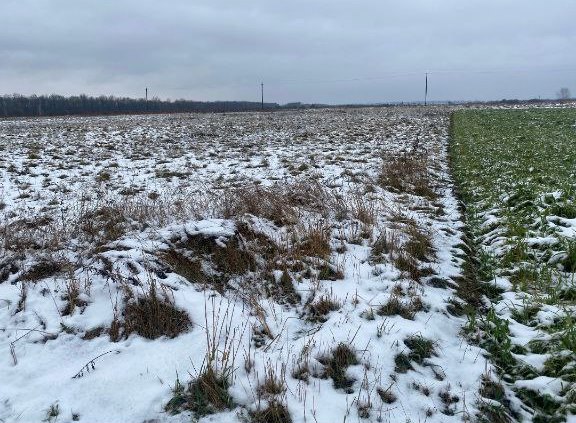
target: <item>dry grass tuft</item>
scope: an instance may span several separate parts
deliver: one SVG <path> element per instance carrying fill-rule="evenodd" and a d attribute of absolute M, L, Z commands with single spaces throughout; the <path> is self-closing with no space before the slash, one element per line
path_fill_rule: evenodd
<path fill-rule="evenodd" d="M 234 363 L 237 351 L 234 345 L 238 333 L 232 327 L 233 322 L 232 318 L 233 312 L 230 308 L 222 309 L 222 302 L 218 307 L 212 297 L 212 312 L 210 316 L 205 303 L 205 330 L 207 345 L 206 354 L 197 377 L 190 382 L 187 387 L 183 386 L 177 378 L 173 391 L 174 397 L 166 404 L 165 409 L 172 414 L 176 414 L 184 409 L 192 411 L 196 419 L 233 407 L 233 401 L 228 392 L 234 371 Z"/>
<path fill-rule="evenodd" d="M 63 298 L 68 302 L 64 308 L 61 312 L 62 316 L 72 315 L 77 307 L 84 307 L 87 305 L 86 301 L 80 299 L 80 285 L 78 280 L 72 275 L 66 280 L 66 292 Z"/>
<path fill-rule="evenodd" d="M 250 423 L 292 423 L 292 419 L 290 414 L 286 406 L 282 403 L 278 401 L 274 400 L 269 403 L 266 408 L 260 409 L 249 413 L 250 419 Z"/>
<path fill-rule="evenodd" d="M 21 275 L 18 279 L 22 281 L 26 281 L 35 282 L 47 278 L 51 277 L 57 274 L 62 271 L 64 267 L 62 263 L 58 261 L 51 259 L 47 258 L 40 261 L 33 265 Z"/>
<path fill-rule="evenodd" d="M 400 244 L 398 235 L 393 231 L 388 230 L 384 230 L 380 235 L 374 242 L 370 258 L 371 262 L 374 263 L 383 262 L 385 254 L 395 255 L 400 248 Z"/>
<path fill-rule="evenodd" d="M 432 199 L 437 198 L 437 195 L 433 190 L 430 184 L 430 178 L 428 172 L 428 165 L 426 157 L 419 155 L 410 155 L 404 154 L 402 155 L 393 157 L 384 164 L 378 181 L 381 186 L 389 188 L 399 193 L 408 193 Z"/>
<path fill-rule="evenodd" d="M 156 284 L 152 282 L 147 293 L 139 298 L 126 304 L 123 314 L 124 315 L 123 334 L 126 338 L 131 333 L 135 332 L 144 337 L 150 339 L 155 339 L 161 336 L 166 336 L 170 338 L 174 338 L 191 327 L 192 323 L 186 312 L 176 308 L 173 302 L 165 292 L 162 299 L 157 294 Z"/>
<path fill-rule="evenodd" d="M 276 226 L 294 225 L 298 220 L 297 212 L 288 200 L 286 194 L 281 186 L 277 185 L 270 187 L 263 187 L 256 185 L 247 187 L 239 188 L 233 190 L 227 191 L 223 199 L 223 215 L 227 218 L 234 218 L 239 217 L 245 214 L 249 214 L 271 220 Z"/>
<path fill-rule="evenodd" d="M 320 258 L 326 260 L 328 259 L 331 253 L 330 240 L 330 235 L 331 231 L 329 227 L 324 226 L 320 224 L 312 225 L 305 227 L 301 234 L 301 241 L 299 244 L 297 249 L 299 254 L 303 256 Z"/>
<path fill-rule="evenodd" d="M 341 303 L 329 295 L 322 295 L 318 300 L 307 305 L 307 320 L 314 322 L 325 322 L 329 313 L 337 310 L 341 308 Z"/>
<path fill-rule="evenodd" d="M 354 379 L 349 378 L 346 374 L 347 369 L 349 366 L 358 364 L 359 362 L 354 351 L 346 343 L 340 343 L 337 347 L 333 349 L 330 356 L 326 357 L 322 357 L 318 360 L 325 366 L 323 376 L 327 378 L 331 378 L 335 389 L 343 389 L 348 393 L 353 392 L 352 387 L 355 381 Z"/>
<path fill-rule="evenodd" d="M 418 227 L 415 223 L 414 225 L 408 225 L 406 231 L 409 238 L 404 247 L 405 247 L 406 252 L 416 259 L 421 261 L 428 262 L 433 258 L 434 252 L 431 235 Z"/>
<path fill-rule="evenodd" d="M 19 300 L 17 304 L 16 308 L 14 312 L 14 315 L 20 312 L 25 310 L 27 297 L 27 287 L 25 283 L 21 283 L 20 289 Z"/>
<path fill-rule="evenodd" d="M 417 312 L 424 310 L 424 306 L 420 297 L 415 295 L 408 304 L 406 304 L 399 300 L 398 295 L 392 295 L 387 303 L 383 304 L 378 310 L 377 314 L 383 316 L 389 316 L 398 315 L 408 320 L 413 320 Z"/>
<path fill-rule="evenodd" d="M 294 305 L 299 304 L 301 300 L 301 295 L 295 290 L 293 279 L 288 271 L 285 269 L 277 282 L 273 275 L 271 275 L 270 278 L 272 282 L 269 293 L 280 303 L 286 303 Z"/>
<path fill-rule="evenodd" d="M 16 254 L 12 255 L 9 255 L 0 260 L 0 283 L 4 282 L 10 278 L 10 275 L 16 274 L 20 269 L 20 262 L 24 259 L 25 255 Z"/>
<path fill-rule="evenodd" d="M 190 259 L 182 253 L 174 249 L 171 249 L 160 254 L 161 259 L 176 273 L 183 277 L 191 283 L 202 283 L 206 281 L 206 276 L 202 269 L 202 262 L 198 259 Z"/>
<path fill-rule="evenodd" d="M 165 410 L 172 414 L 176 414 L 183 409 L 189 410 L 198 418 L 231 408 L 233 404 L 232 399 L 228 392 L 229 384 L 229 375 L 218 374 L 212 366 L 206 366 L 200 373 L 198 377 L 189 383 L 187 389 L 177 380 L 173 391 L 174 397 L 165 405 Z"/>
<path fill-rule="evenodd" d="M 284 191 L 288 200 L 289 204 L 300 209 L 318 213 L 325 215 L 332 208 L 334 201 L 333 195 L 322 185 L 320 183 L 316 174 L 310 179 L 299 180 L 293 183 L 284 185 Z"/>
<path fill-rule="evenodd" d="M 257 389 L 258 398 L 280 397 L 286 392 L 287 388 L 285 378 L 285 366 L 283 366 L 279 376 L 278 377 L 273 369 L 269 363 L 266 370 L 265 378 Z"/>
<path fill-rule="evenodd" d="M 127 232 L 129 226 L 124 214 L 124 210 L 119 206 L 104 206 L 93 210 L 89 210 L 80 217 L 79 228 L 82 234 L 88 237 L 89 241 L 94 243 L 99 246 L 118 239 Z"/>
<path fill-rule="evenodd" d="M 317 276 L 319 280 L 329 280 L 334 281 L 344 279 L 344 274 L 342 270 L 335 266 L 331 264 L 326 262 L 320 268 Z"/>
<path fill-rule="evenodd" d="M 220 208 L 224 217 L 235 218 L 248 214 L 264 218 L 269 220 L 278 226 L 289 226 L 298 223 L 300 215 L 303 211 L 318 213 L 327 216 L 334 205 L 335 200 L 330 192 L 314 179 L 306 179 L 291 183 L 277 183 L 269 187 L 264 187 L 256 185 L 228 190 L 222 198 Z"/>
<path fill-rule="evenodd" d="M 376 221 L 377 210 L 374 201 L 367 200 L 364 195 L 360 194 L 354 194 L 350 200 L 351 202 L 352 215 L 354 218 L 367 225 L 374 225 Z"/>
<path fill-rule="evenodd" d="M 1 225 L 0 228 L 0 246 L 6 251 L 23 252 L 27 250 L 55 250 L 59 246 L 62 239 L 62 230 L 56 224 L 53 218 L 48 216 L 35 216 L 31 218 L 22 218 L 10 223 Z"/>
<path fill-rule="evenodd" d="M 375 390 L 383 402 L 387 404 L 391 404 L 395 402 L 397 399 L 396 395 L 391 391 L 392 385 L 385 389 L 379 387 Z"/>
<path fill-rule="evenodd" d="M 214 264 L 217 270 L 225 275 L 239 275 L 247 272 L 256 270 L 256 263 L 253 254 L 245 248 L 243 240 L 236 234 L 225 241 L 225 246 L 221 246 L 222 242 L 218 242 L 217 238 L 200 235 L 189 236 L 186 241 L 177 244 L 177 246 L 192 255 L 203 258 Z"/>
<path fill-rule="evenodd" d="M 396 255 L 393 261 L 397 269 L 404 273 L 408 274 L 409 277 L 415 281 L 419 281 L 422 275 L 420 271 L 419 264 L 415 258 L 403 251 Z"/>

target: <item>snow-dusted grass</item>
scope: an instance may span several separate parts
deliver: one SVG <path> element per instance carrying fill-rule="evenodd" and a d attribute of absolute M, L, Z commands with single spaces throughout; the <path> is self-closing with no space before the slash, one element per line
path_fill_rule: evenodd
<path fill-rule="evenodd" d="M 448 111 L 440 108 L 399 108 L 301 111 L 266 114 L 187 115 L 19 120 L 0 122 L 0 168 L 2 172 L 0 225 L 0 419 L 4 421 L 203 421 L 225 422 L 460 421 L 473 418 L 483 403 L 478 392 L 495 369 L 482 356 L 483 350 L 459 337 L 466 318 L 451 315 L 465 255 L 463 228 L 447 169 Z"/>
<path fill-rule="evenodd" d="M 505 396 L 497 400 L 496 407 L 503 406 L 518 416 L 524 414 L 535 421 L 564 421 L 567 415 L 576 415 L 576 286 L 575 282 L 576 256 L 576 111 L 572 109 L 558 110 L 533 110 L 516 111 L 463 111 L 455 113 L 453 119 L 452 162 L 455 177 L 461 189 L 462 198 L 466 205 L 468 221 L 479 248 L 477 274 L 487 283 L 485 292 L 490 298 L 479 311 L 471 311 L 467 328 L 469 334 L 488 350 L 500 370 L 498 374 L 508 389 L 525 403 L 522 409 L 515 408 Z"/>

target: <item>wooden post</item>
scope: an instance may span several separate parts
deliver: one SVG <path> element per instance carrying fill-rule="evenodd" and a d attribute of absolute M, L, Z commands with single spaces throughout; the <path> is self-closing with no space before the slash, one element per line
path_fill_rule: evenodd
<path fill-rule="evenodd" d="M 428 85 L 428 73 L 426 73 L 425 76 L 425 99 L 424 104 L 426 107 L 427 103 Z"/>

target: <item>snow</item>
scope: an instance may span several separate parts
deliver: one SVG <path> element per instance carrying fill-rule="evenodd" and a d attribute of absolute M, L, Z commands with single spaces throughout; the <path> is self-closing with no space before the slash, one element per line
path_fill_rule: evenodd
<path fill-rule="evenodd" d="M 0 285 L 0 421 L 42 421 L 51 405 L 59 405 L 58 421 L 71 421 L 73 415 L 86 422 L 145 421 L 190 421 L 187 411 L 173 416 L 164 411 L 177 378 L 186 385 L 202 368 L 212 334 L 216 340 L 219 359 L 226 353 L 234 355 L 234 371 L 229 391 L 236 407 L 201 419 L 208 422 L 233 422 L 266 403 L 256 391 L 268 369 L 285 374 L 286 393 L 282 397 L 294 422 L 371 421 L 457 422 L 476 412 L 481 375 L 493 370 L 483 357 L 484 352 L 459 336 L 466 320 L 447 313 L 448 300 L 455 295 L 454 289 L 432 287 L 425 278 L 414 282 L 387 257 L 380 263 L 371 263 L 372 241 L 386 229 L 405 242 L 405 223 L 395 221 L 400 213 L 431 233 L 435 256 L 429 264 L 437 277 L 452 282 L 461 272 L 457 245 L 463 241 L 463 225 L 448 173 L 446 152 L 448 121 L 446 110 L 401 108 L 214 115 L 134 116 L 0 121 L 0 144 L 9 156 L 2 161 L 2 227 L 45 215 L 52 219 L 45 227 L 32 225 L 16 235 L 58 247 L 44 247 L 49 257 L 66 257 L 72 269 L 30 282 L 16 281 L 38 258 L 33 249 L 26 249 L 21 268 Z M 333 249 L 329 262 L 343 271 L 343 279 L 333 281 L 304 277 L 294 285 L 303 300 L 294 306 L 279 303 L 272 297 L 248 295 L 256 283 L 251 273 L 233 278 L 225 291 L 190 281 L 174 272 L 156 272 L 160 254 L 196 236 L 213 240 L 217 248 L 225 248 L 238 233 L 238 217 L 255 231 L 282 245 L 290 245 L 295 232 L 261 216 L 226 214 L 227 190 L 250 186 L 270 187 L 312 179 L 345 202 L 358 194 L 376 210 L 369 238 L 357 241 L 365 224 L 350 216 L 340 220 L 305 207 L 298 209 L 299 230 L 319 224 L 329 225 Z M 83 340 L 89 330 L 108 328 L 121 313 L 126 290 L 141 296 L 152 282 L 160 285 L 192 322 L 192 328 L 174 338 L 146 339 L 134 333 L 113 343 L 107 333 Z M 433 165 L 432 178 L 439 196 L 435 201 L 382 188 L 375 183 L 384 158 L 411 151 L 415 137 Z M 333 387 L 333 380 L 310 376 L 308 383 L 291 377 L 293 369 L 307 361 L 313 376 L 324 371 L 319 359 L 341 342 L 354 348 L 360 362 L 346 370 L 355 381 L 351 393 Z M 435 354 L 406 373 L 395 372 L 395 355 L 408 351 L 403 341 L 416 333 L 434 342 Z M 401 288 L 404 301 L 416 294 L 427 307 L 410 320 L 397 315 L 363 318 L 393 296 L 395 285 Z M 118 227 L 83 234 L 77 228 L 86 223 L 86 213 L 107 207 L 120 210 Z M 342 305 L 327 315 L 324 323 L 305 319 L 305 302 L 326 295 Z M 82 303 L 69 315 L 63 315 L 68 284 L 78 281 Z M 389 387 L 398 399 L 394 404 L 383 403 L 375 389 Z M 438 394 L 445 390 L 458 397 L 448 414 Z M 254 334 L 265 327 L 272 333 L 257 347 Z M 369 418 L 359 417 L 358 404 L 370 403 Z M 24 310 L 17 310 L 24 283 L 27 287 Z M 41 159 L 29 159 L 29 151 L 38 145 Z M 117 236 L 99 241 L 105 230 L 117 230 Z M 549 381 L 536 381 L 554 392 L 558 387 Z M 282 267 L 272 269 L 277 282 L 282 274 Z M 254 366 L 248 373 L 244 365 L 248 357 Z M 373 185 L 373 193 L 361 191 L 369 184 Z M 12 257 L 13 251 L 3 250 L 3 257 Z M 121 194 L 127 188 L 137 192 L 132 195 Z M 426 395 L 414 386 L 429 388 Z M 520 328 L 510 327 L 522 338 Z M 228 337 L 219 328 L 229 328 Z M 344 252 L 333 250 L 343 244 Z"/>
<path fill-rule="evenodd" d="M 515 382 L 514 385 L 520 388 L 525 388 L 537 392 L 544 395 L 549 395 L 556 399 L 560 399 L 558 394 L 567 386 L 561 379 L 548 377 L 544 376 L 540 376 L 530 380 L 520 380 Z"/>

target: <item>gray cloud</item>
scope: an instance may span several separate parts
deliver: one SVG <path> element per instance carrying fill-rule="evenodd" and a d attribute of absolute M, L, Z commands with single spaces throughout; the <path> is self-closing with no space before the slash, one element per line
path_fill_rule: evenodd
<path fill-rule="evenodd" d="M 37 93 L 142 95 L 145 86 L 150 87 L 150 92 L 163 98 L 184 98 L 204 100 L 233 99 L 258 100 L 260 80 L 264 81 L 267 100 L 342 103 L 422 100 L 424 72 L 430 71 L 430 97 L 437 100 L 551 97 L 564 85 L 576 93 L 576 57 L 573 52 L 576 41 L 576 3 L 572 0 L 539 1 L 533 0 L 444 0 L 380 1 L 298 0 L 287 2 L 259 0 L 241 2 L 229 0 L 202 1 L 174 0 L 159 1 L 141 0 L 2 0 L 0 19 L 0 93 Z"/>

